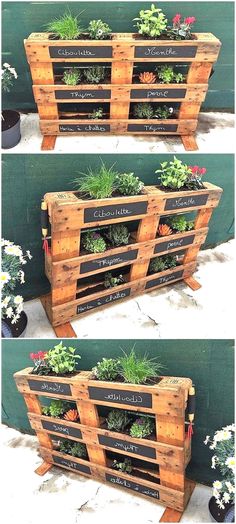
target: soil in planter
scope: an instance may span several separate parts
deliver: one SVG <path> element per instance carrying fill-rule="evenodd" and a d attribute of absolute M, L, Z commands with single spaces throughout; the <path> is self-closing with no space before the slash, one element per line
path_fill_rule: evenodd
<path fill-rule="evenodd" d="M 171 42 L 184 42 L 184 41 L 188 42 L 192 40 L 197 40 L 197 38 L 195 34 L 191 34 L 191 38 L 187 39 L 181 38 L 183 39 L 175 39 L 171 38 L 167 35 L 164 33 L 163 33 L 159 36 L 155 38 L 139 34 L 140 33 L 135 33 L 134 32 L 133 37 L 135 40 L 147 40 L 147 41 L 151 40 L 155 41 L 154 40 L 160 41 L 167 40 Z"/>
<path fill-rule="evenodd" d="M 173 113 L 169 114 L 168 118 L 157 118 L 153 116 L 152 118 L 148 119 L 142 118 L 142 120 L 148 120 L 146 121 L 152 120 L 156 122 L 158 125 L 158 122 L 163 120 L 167 122 L 174 119 L 178 118 L 178 114 L 180 107 L 180 102 L 154 102 L 150 100 L 145 101 L 147 102 L 131 102 L 130 107 L 129 119 L 134 119 L 138 121 L 141 120 L 134 115 L 134 106 L 143 104 L 150 103 L 154 110 L 165 105 L 166 106 L 170 108 L 173 108 Z M 145 87 L 145 84 L 142 85 Z"/>
<path fill-rule="evenodd" d="M 78 85 L 78 86 L 83 85 L 89 85 L 97 87 L 99 90 L 99 85 L 106 84 L 111 84 L 111 63 L 107 62 L 96 62 L 90 63 L 84 62 L 81 64 L 73 62 L 69 63 L 62 63 L 55 62 L 53 65 L 54 80 L 55 84 L 64 86 L 68 84 L 62 81 L 64 71 L 75 68 L 80 70 L 81 72 L 85 69 L 92 66 L 100 66 L 105 67 L 105 78 L 98 83 L 98 84 L 87 81 L 82 74 L 82 78 Z M 76 86 L 68 86 L 72 89 L 76 88 Z"/>
<path fill-rule="evenodd" d="M 13 110 L 3 110 L 2 113 L 2 118 L 1 123 L 2 127 L 2 131 L 5 131 L 15 126 L 19 120 L 20 118 L 20 114 L 17 112 Z"/>
<path fill-rule="evenodd" d="M 110 111 L 110 103 L 100 103 L 99 101 L 95 103 L 58 103 L 59 119 L 62 120 L 68 119 L 71 120 L 90 120 L 92 125 L 94 123 L 99 123 L 100 120 L 104 120 L 109 119 Z M 100 108 L 100 106 L 103 110 L 104 116 L 101 118 L 95 119 L 89 118 L 89 114 L 90 114 L 96 109 Z"/>
<path fill-rule="evenodd" d="M 162 377 L 151 377 L 153 378 L 149 378 L 145 383 L 140 384 L 140 386 L 146 385 L 147 386 L 154 386 L 158 384 L 161 381 Z M 124 381 L 123 377 L 119 376 L 118 376 L 116 380 L 109 382 L 109 383 L 111 386 L 117 383 L 121 383 L 127 385 L 131 385 L 131 384 Z M 93 376 L 92 375 L 91 380 L 94 380 L 99 382 L 101 381 L 97 378 Z"/>
<path fill-rule="evenodd" d="M 157 464 L 148 462 L 147 461 L 135 458 L 129 456 L 128 458 L 131 459 L 132 467 L 133 467 L 132 472 L 128 474 L 134 477 L 138 480 L 142 479 L 156 484 L 160 484 L 160 479 L 155 475 L 159 475 L 159 468 Z M 106 454 L 108 463 L 108 467 L 112 469 L 118 476 L 120 472 L 118 469 L 112 467 L 112 463 L 115 459 L 119 462 L 124 462 L 126 456 L 114 452 L 106 451 Z"/>
<path fill-rule="evenodd" d="M 142 416 L 142 413 L 136 413 L 134 416 L 134 413 L 130 414 L 130 418 L 132 418 L 132 419 L 129 425 L 122 431 L 117 431 L 113 429 L 112 430 L 108 429 L 108 426 L 106 420 L 102 419 L 101 418 L 100 428 L 106 430 L 116 433 L 124 434 L 125 435 L 130 437 L 131 440 L 132 438 L 132 436 L 130 434 L 130 428 L 134 421 Z M 156 435 L 157 434 L 153 433 L 143 438 L 146 440 L 155 441 L 156 439 Z M 140 444 L 142 444 L 142 438 L 140 438 Z M 112 409 L 109 409 L 109 411 L 112 411 Z"/>
<path fill-rule="evenodd" d="M 78 191 L 75 191 L 74 194 L 78 199 L 81 199 L 86 201 L 89 200 L 96 200 L 89 195 L 85 195 L 85 194 Z M 127 195 L 122 195 L 116 191 L 114 191 L 110 197 L 107 197 L 100 200 L 105 200 L 109 198 L 125 198 L 129 199 L 129 196 Z M 132 197 L 135 196 L 139 196 L 146 195 L 145 189 L 146 188 L 142 189 L 140 193 L 136 195 L 132 195 Z M 99 206 L 99 199 L 97 199 L 98 204 Z M 91 122 L 93 121 L 92 119 Z M 126 223 L 125 225 L 127 225 Z M 97 123 L 97 120 L 96 121 Z"/>
<path fill-rule="evenodd" d="M 110 293 L 114 293 L 119 287 L 128 281 L 129 274 L 131 266 L 126 266 L 123 268 L 119 268 L 115 270 L 111 270 L 111 268 L 107 268 L 107 272 L 112 273 L 112 277 L 117 277 L 122 274 L 124 278 L 124 282 L 116 286 L 109 288 L 105 288 L 104 283 L 104 278 L 101 274 L 97 274 L 77 280 L 77 285 L 79 286 L 77 291 L 76 298 L 77 299 L 89 296 L 99 292 L 110 291 Z"/>
<path fill-rule="evenodd" d="M 202 191 L 204 188 L 206 191 L 207 187 L 206 187 L 203 182 L 203 187 L 200 188 L 190 189 L 184 186 L 183 186 L 179 189 L 176 188 L 174 189 L 160 185 L 157 185 L 156 188 L 166 193 L 180 192 L 193 191 Z M 184 209 L 183 212 L 184 214 Z"/>

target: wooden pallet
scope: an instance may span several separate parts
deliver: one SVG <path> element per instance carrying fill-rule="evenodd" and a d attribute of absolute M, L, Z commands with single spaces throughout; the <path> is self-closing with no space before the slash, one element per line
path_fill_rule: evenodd
<path fill-rule="evenodd" d="M 217 60 L 221 44 L 219 40 L 210 33 L 196 33 L 191 41 L 144 40 L 138 34 L 120 33 L 113 34 L 111 40 L 103 41 L 82 40 L 76 41 L 63 41 L 50 39 L 51 33 L 33 33 L 24 42 L 28 62 L 30 66 L 33 83 L 33 90 L 40 118 L 40 127 L 43 137 L 42 149 L 46 150 L 53 149 L 57 135 L 100 134 L 176 135 L 180 135 L 186 150 L 196 150 L 197 146 L 194 136 L 201 104 L 204 101 L 213 64 Z M 59 63 L 82 65 L 86 63 L 108 63 L 111 67 L 111 84 L 89 85 L 81 84 L 72 88 L 61 84 L 61 77 L 54 73 L 53 64 Z M 158 84 L 147 85 L 132 83 L 136 65 L 144 63 L 148 65 L 154 62 L 187 63 L 189 67 L 186 82 L 177 86 L 172 84 Z M 148 101 L 160 102 L 180 102 L 176 118 L 162 121 L 144 121 L 130 118 L 130 102 L 135 101 Z M 60 112 L 58 104 L 65 102 L 79 102 L 109 102 L 109 119 L 94 121 L 83 119 L 75 113 L 74 118 L 70 118 L 72 114 Z"/>
<path fill-rule="evenodd" d="M 90 372 L 80 372 L 71 377 L 56 377 L 32 375 L 30 367 L 14 374 L 18 390 L 23 394 L 29 412 L 28 414 L 31 425 L 35 431 L 39 441 L 41 454 L 45 462 L 36 472 L 43 474 L 53 464 L 137 492 L 141 495 L 182 512 L 190 497 L 190 490 L 186 488 L 185 469 L 191 457 L 191 442 L 185 431 L 186 412 L 192 380 L 181 377 L 161 377 L 157 385 L 149 386 L 94 381 Z M 156 435 L 152 440 L 132 438 L 131 436 L 102 429 L 103 419 L 99 416 L 98 405 L 113 408 L 127 409 L 135 413 L 150 413 L 155 417 Z M 80 422 L 76 423 L 42 415 L 42 408 L 39 400 L 40 396 L 70 400 L 76 402 Z M 65 437 L 86 445 L 89 460 L 83 460 L 61 453 L 55 445 L 56 437 Z M 135 475 L 121 474 L 111 469 L 111 461 L 107 452 L 117 453 L 140 460 L 135 467 Z M 144 479 L 143 474 L 149 477 Z"/>

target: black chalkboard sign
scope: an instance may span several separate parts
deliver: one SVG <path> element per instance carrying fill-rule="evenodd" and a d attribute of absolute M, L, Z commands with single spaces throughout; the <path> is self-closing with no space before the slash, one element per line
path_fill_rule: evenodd
<path fill-rule="evenodd" d="M 170 210 L 181 209 L 192 207 L 196 207 L 207 204 L 208 197 L 209 195 L 202 194 L 200 195 L 184 196 L 172 198 L 167 198 L 164 210 L 166 211 Z"/>
<path fill-rule="evenodd" d="M 137 258 L 138 250 L 131 250 L 126 252 L 125 252 L 110 256 L 111 257 L 104 257 L 99 259 L 81 263 L 80 270 L 81 274 L 94 271 L 95 270 L 113 266 L 124 262 L 131 261 L 135 260 Z"/>
<path fill-rule="evenodd" d="M 59 125 L 59 131 L 63 133 L 64 132 L 69 132 L 74 133 L 72 132 L 79 133 L 77 132 L 85 133 L 83 132 L 90 133 L 99 133 L 110 132 L 110 125 L 106 124 L 65 124 L 63 125 Z"/>
<path fill-rule="evenodd" d="M 71 436 L 82 439 L 82 435 L 80 429 L 79 429 L 62 424 L 61 424 L 59 420 L 58 423 L 53 422 L 44 420 L 42 420 L 42 425 L 44 429 L 51 431 L 69 436 Z"/>
<path fill-rule="evenodd" d="M 171 235 L 168 241 L 156 244 L 154 251 L 155 254 L 158 253 L 176 248 L 180 248 L 184 246 L 191 245 L 194 241 L 195 235 L 191 235 L 184 237 L 180 237 L 177 239 L 171 239 Z"/>
<path fill-rule="evenodd" d="M 137 444 L 131 441 L 129 442 L 125 440 L 118 439 L 111 437 L 102 435 L 98 435 L 98 439 L 100 444 L 108 447 L 113 448 L 119 451 L 124 451 L 127 453 L 131 453 L 145 457 L 153 459 L 156 459 L 156 453 L 155 449 L 150 447 Z"/>
<path fill-rule="evenodd" d="M 64 99 L 83 100 L 104 99 L 110 99 L 111 95 L 111 90 L 103 90 L 98 89 L 94 90 L 56 90 L 55 93 L 55 98 L 58 99 Z"/>
<path fill-rule="evenodd" d="M 88 208 L 84 210 L 84 221 L 85 223 L 105 221 L 112 219 L 118 219 L 122 218 L 126 219 L 132 216 L 146 215 L 147 211 L 147 205 L 148 205 L 146 201 L 139 201 L 132 203 L 118 204 Z"/>
<path fill-rule="evenodd" d="M 161 132 L 177 132 L 177 124 L 160 124 L 156 123 L 154 124 L 128 124 L 128 126 L 127 131 L 132 132 L 145 132 L 143 133 L 150 132 L 154 133 Z"/>
<path fill-rule="evenodd" d="M 155 46 L 152 45 L 148 46 L 135 46 L 135 58 L 175 58 L 195 58 L 197 50 L 197 46 L 177 46 L 171 45 L 163 46 L 159 45 Z"/>
<path fill-rule="evenodd" d="M 147 496 L 152 498 L 159 499 L 159 491 L 152 488 L 147 487 L 140 484 L 123 478 L 116 475 L 114 475 L 106 473 L 105 476 L 107 481 L 112 483 L 112 484 L 121 486 L 122 487 L 136 492 Z"/>
<path fill-rule="evenodd" d="M 64 466 L 74 470 L 91 475 L 91 471 L 89 467 L 83 464 L 78 463 L 73 461 L 69 459 L 65 459 L 61 457 L 54 455 L 52 455 L 53 461 L 54 464 Z"/>
<path fill-rule="evenodd" d="M 41 392 L 47 394 L 47 393 L 59 395 L 63 395 L 70 396 L 72 395 L 71 390 L 71 388 L 69 384 L 55 382 L 53 381 L 41 381 L 30 379 L 28 381 L 29 387 L 31 390 Z"/>
<path fill-rule="evenodd" d="M 115 301 L 126 298 L 130 295 L 131 290 L 132 289 L 129 288 L 125 289 L 121 290 L 123 291 L 118 291 L 102 297 L 100 298 L 95 299 L 77 306 L 77 314 L 80 314 L 91 310 L 95 308 L 103 305 L 107 305 Z"/>
<path fill-rule="evenodd" d="M 181 99 L 185 98 L 186 94 L 186 89 L 179 89 L 181 88 L 176 89 L 168 88 L 170 89 L 163 88 L 154 89 L 156 88 L 150 88 L 148 89 L 132 89 L 131 92 L 131 99 L 157 99 L 155 98 L 166 99 L 171 98 L 176 99 L 181 98 Z"/>
<path fill-rule="evenodd" d="M 79 45 L 77 46 L 49 46 L 49 53 L 51 58 L 61 58 L 62 60 L 67 59 L 67 60 L 75 58 L 84 58 L 88 59 L 99 58 L 112 58 L 112 46 L 83 46 Z"/>
<path fill-rule="evenodd" d="M 105 388 L 89 386 L 88 388 L 89 392 L 89 398 L 93 400 L 97 400 L 107 402 L 122 404 L 133 406 L 140 407 L 152 408 L 152 396 L 150 393 L 136 392 L 129 391 L 124 389 L 124 390 L 109 388 Z"/>
<path fill-rule="evenodd" d="M 146 283 L 145 288 L 145 289 L 149 289 L 156 286 L 163 284 L 167 284 L 173 280 L 178 279 L 180 279 L 183 275 L 183 270 L 171 274 L 150 280 Z"/>

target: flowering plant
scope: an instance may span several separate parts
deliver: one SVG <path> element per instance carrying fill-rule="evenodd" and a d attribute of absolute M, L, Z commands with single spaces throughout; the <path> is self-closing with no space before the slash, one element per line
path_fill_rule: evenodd
<path fill-rule="evenodd" d="M 22 284 L 25 282 L 24 277 L 24 272 L 21 267 L 26 264 L 28 259 L 32 258 L 30 251 L 26 251 L 26 254 L 24 254 L 21 247 L 16 245 L 10 241 L 2 239 L 1 242 L 2 269 L 1 274 L 1 296 L 2 300 L 1 305 L 1 314 L 2 318 L 7 318 L 11 319 L 11 323 L 14 324 L 19 320 L 23 307 L 23 299 L 21 295 L 14 295 L 13 292 L 17 284 L 18 283 Z"/>
<path fill-rule="evenodd" d="M 214 451 L 211 468 L 214 469 L 218 468 L 223 478 L 222 480 L 215 480 L 213 483 L 213 494 L 220 509 L 224 509 L 226 504 L 234 501 L 235 485 L 235 425 L 233 424 L 222 428 L 222 429 L 216 431 L 212 440 L 208 435 L 204 442 L 205 445 L 209 444 L 209 448 Z"/>
<path fill-rule="evenodd" d="M 11 67 L 10 64 L 6 63 L 4 63 L 1 70 L 1 77 L 2 87 L 3 91 L 8 92 L 10 92 L 10 89 L 13 85 L 13 79 L 17 79 L 19 77 L 18 76 L 14 67 Z"/>
<path fill-rule="evenodd" d="M 30 353 L 30 357 L 34 362 L 34 367 L 32 371 L 33 374 L 42 375 L 54 374 L 58 375 L 62 375 L 70 373 L 75 371 L 76 365 L 76 359 L 82 358 L 78 355 L 75 355 L 76 348 L 63 346 L 62 340 L 60 343 L 54 346 L 54 348 L 50 349 L 46 352 L 39 351 L 38 353 Z"/>
<path fill-rule="evenodd" d="M 187 17 L 182 20 L 182 15 L 180 14 L 176 14 L 172 20 L 173 24 L 173 26 L 169 28 L 168 26 L 168 33 L 170 37 L 170 38 L 178 40 L 185 39 L 185 40 L 190 39 L 191 39 L 191 32 L 192 24 L 196 21 L 196 17 Z"/>
<path fill-rule="evenodd" d="M 204 186 L 201 180 L 202 176 L 207 172 L 207 168 L 203 167 L 202 168 L 197 165 L 194 166 L 188 166 L 189 170 L 191 171 L 188 175 L 188 179 L 186 185 L 189 189 L 199 189 L 204 188 Z"/>

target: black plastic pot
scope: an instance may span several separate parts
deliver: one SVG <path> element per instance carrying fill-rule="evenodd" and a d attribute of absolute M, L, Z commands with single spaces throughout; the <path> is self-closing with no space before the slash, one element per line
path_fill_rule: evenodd
<path fill-rule="evenodd" d="M 27 326 L 28 321 L 26 313 L 23 311 L 20 316 L 19 320 L 16 324 L 12 324 L 10 319 L 6 318 L 2 319 L 2 324 L 1 328 L 2 338 L 21 338 L 25 337 Z"/>
<path fill-rule="evenodd" d="M 15 147 L 19 143 L 21 138 L 20 125 L 20 115 L 18 112 L 11 110 L 2 110 L 2 149 L 9 149 Z"/>
<path fill-rule="evenodd" d="M 212 522 L 227 522 L 231 523 L 235 522 L 235 506 L 232 502 L 228 503 L 225 503 L 225 507 L 224 509 L 220 509 L 216 502 L 215 496 L 214 498 L 213 495 L 209 501 L 209 510 Z"/>

